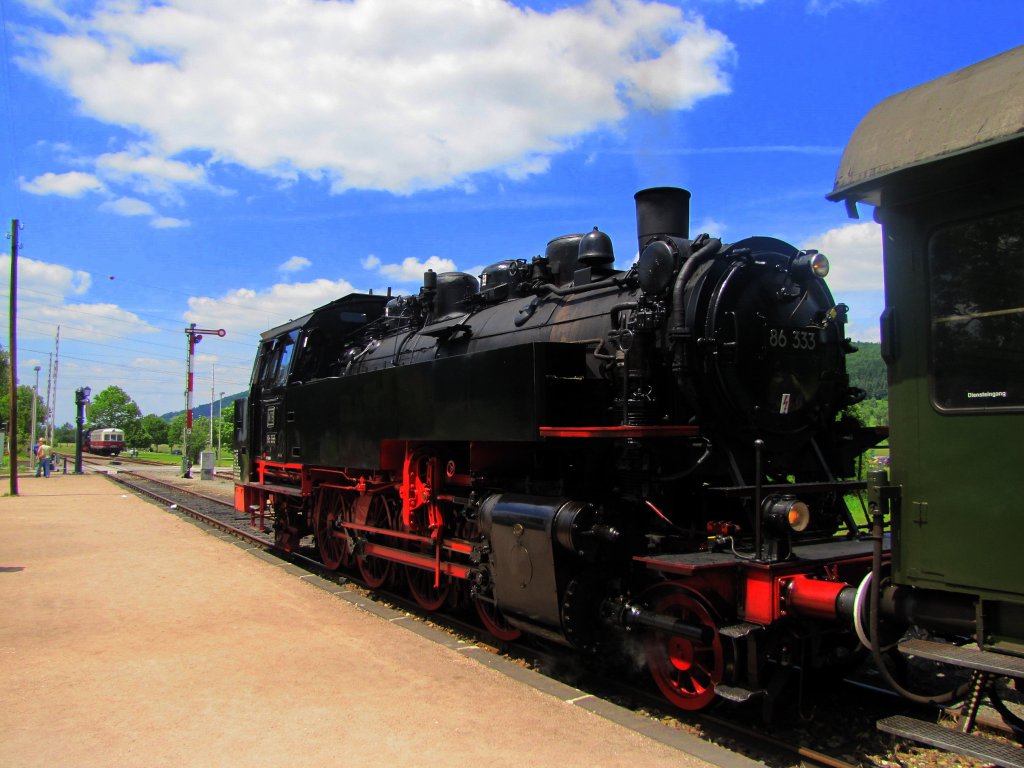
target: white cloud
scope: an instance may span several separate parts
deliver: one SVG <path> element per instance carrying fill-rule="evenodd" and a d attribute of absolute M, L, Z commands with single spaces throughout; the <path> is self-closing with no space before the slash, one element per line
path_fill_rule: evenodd
<path fill-rule="evenodd" d="M 30 298 L 44 296 L 50 301 L 63 301 L 67 295 L 82 295 L 91 287 L 91 277 L 89 273 L 81 270 L 73 270 L 64 266 L 19 256 L 17 261 L 19 298 L 24 294 Z M 10 255 L 0 255 L 0 273 L 10 274 Z"/>
<path fill-rule="evenodd" d="M 701 233 L 707 233 L 713 237 L 723 239 L 727 230 L 727 226 L 723 223 L 711 217 L 706 217 L 700 221 L 700 223 L 691 228 L 691 237 L 695 237 Z"/>
<path fill-rule="evenodd" d="M 109 182 L 128 186 L 140 194 L 159 194 L 174 200 L 178 199 L 176 188 L 180 186 L 202 187 L 207 185 L 206 172 L 203 166 L 186 163 L 148 153 L 144 148 L 136 147 L 131 151 L 103 154 L 96 158 L 95 165 L 97 174 Z"/>
<path fill-rule="evenodd" d="M 834 10 L 843 6 L 852 5 L 868 5 L 877 2 L 877 0 L 808 0 L 807 7 L 808 12 L 825 15 Z"/>
<path fill-rule="evenodd" d="M 456 271 L 455 261 L 448 259 L 444 259 L 437 256 L 431 256 L 424 261 L 420 261 L 413 257 L 407 257 L 399 264 L 379 264 L 379 273 L 383 276 L 399 283 L 422 283 L 424 273 L 429 270 L 439 273 Z"/>
<path fill-rule="evenodd" d="M 93 341 L 104 338 L 120 338 L 124 336 L 125 330 L 131 328 L 131 335 L 142 335 L 156 333 L 159 329 L 142 320 L 137 314 L 110 303 L 74 303 L 55 305 L 41 305 L 33 318 L 49 325 L 51 329 L 61 325 L 61 339 Z"/>
<path fill-rule="evenodd" d="M 108 303 L 87 303 L 78 298 L 87 294 L 92 284 L 89 272 L 70 269 L 61 265 L 20 257 L 18 261 L 19 333 L 26 338 L 52 338 L 58 325 L 62 328 L 62 339 L 70 340 L 79 339 L 93 341 L 97 339 L 123 336 L 125 328 L 130 328 L 133 334 L 150 334 L 158 330 L 134 313 Z M 0 271 L 10 272 L 10 256 L 1 256 Z"/>
<path fill-rule="evenodd" d="M 194 322 L 208 328 L 224 328 L 232 339 L 259 333 L 269 328 L 306 314 L 315 308 L 355 291 L 351 283 L 343 279 L 336 280 L 318 279 L 307 283 L 278 283 L 267 289 L 258 291 L 246 288 L 233 290 L 219 297 L 193 297 L 189 299 L 189 309 L 184 316 L 185 322 Z"/>
<path fill-rule="evenodd" d="M 828 256 L 830 264 L 828 283 L 834 292 L 849 291 L 882 290 L 883 286 L 881 226 L 872 222 L 866 222 L 841 226 L 809 239 L 802 247 L 816 249 Z"/>
<path fill-rule="evenodd" d="M 241 15 L 234 0 L 170 0 L 159 3 L 110 3 L 87 15 L 50 9 L 65 33 L 35 31 L 32 52 L 19 60 L 73 95 L 87 115 L 143 133 L 154 157 L 115 153 L 102 158 L 104 173 L 125 174 L 132 183 L 201 183 L 201 167 L 166 159 L 192 149 L 284 179 L 310 178 L 327 181 L 334 191 L 360 187 L 405 192 L 467 183 L 470 174 L 492 171 L 516 178 L 547 171 L 551 156 L 572 146 L 579 136 L 615 125 L 633 108 L 686 109 L 702 98 L 728 91 L 725 69 L 732 61 L 732 45 L 723 34 L 707 28 L 700 18 L 662 1 L 598 0 L 545 13 L 521 8 L 503 0 L 352 0 L 348 2 L 250 0 Z"/>
<path fill-rule="evenodd" d="M 167 229 L 187 227 L 190 227 L 190 222 L 186 220 L 171 217 L 159 216 L 152 219 L 150 224 L 153 228 L 160 229 Z"/>
<path fill-rule="evenodd" d="M 114 200 L 108 201 L 100 205 L 100 210 L 122 216 L 130 217 L 135 216 L 149 216 L 154 215 L 155 211 L 152 205 L 142 200 L 135 198 L 125 197 L 121 197 Z"/>
<path fill-rule="evenodd" d="M 374 269 L 380 266 L 381 262 L 379 257 L 371 254 L 361 261 L 361 265 L 366 269 Z"/>
<path fill-rule="evenodd" d="M 19 179 L 19 185 L 22 190 L 37 195 L 56 195 L 75 198 L 79 197 L 88 192 L 101 192 L 104 188 L 102 182 L 94 175 L 77 171 L 59 174 L 47 172 L 29 181 Z"/>
<path fill-rule="evenodd" d="M 283 263 L 278 267 L 279 271 L 288 273 L 302 270 L 311 266 L 312 262 L 307 258 L 300 256 L 293 256 Z"/>

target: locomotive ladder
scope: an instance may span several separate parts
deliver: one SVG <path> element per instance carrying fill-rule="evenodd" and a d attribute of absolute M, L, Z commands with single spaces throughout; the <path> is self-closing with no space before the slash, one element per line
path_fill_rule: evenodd
<path fill-rule="evenodd" d="M 983 760 L 1005 768 L 1024 768 L 1024 748 L 1000 742 L 971 733 L 980 700 L 994 677 L 1002 675 L 1024 680 L 1024 659 L 985 651 L 970 647 L 960 647 L 918 639 L 900 643 L 899 650 L 905 654 L 973 670 L 976 677 L 972 692 L 964 706 L 959 731 L 933 723 L 904 716 L 892 716 L 877 722 L 878 729 L 895 736 L 924 743 L 938 748 Z"/>

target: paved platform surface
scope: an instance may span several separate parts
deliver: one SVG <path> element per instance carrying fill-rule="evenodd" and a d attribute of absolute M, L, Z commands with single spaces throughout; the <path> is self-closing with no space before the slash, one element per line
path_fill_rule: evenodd
<path fill-rule="evenodd" d="M 262 766 L 560 766 L 644 766 L 754 765 L 750 761 L 656 723 L 652 723 L 447 636 L 424 625 L 265 555 L 259 556 L 133 496 L 101 476 L 20 477 L 18 497 L 0 497 L 0 766 L 29 766 Z"/>

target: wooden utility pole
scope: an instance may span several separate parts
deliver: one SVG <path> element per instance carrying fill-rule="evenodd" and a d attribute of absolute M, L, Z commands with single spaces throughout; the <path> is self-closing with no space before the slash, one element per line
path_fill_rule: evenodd
<path fill-rule="evenodd" d="M 8 440 L 10 459 L 10 495 L 18 496 L 18 471 L 17 416 L 17 368 L 16 335 L 17 285 L 17 265 L 19 222 L 16 218 L 11 221 L 11 266 L 10 289 L 9 345 L 10 383 Z"/>

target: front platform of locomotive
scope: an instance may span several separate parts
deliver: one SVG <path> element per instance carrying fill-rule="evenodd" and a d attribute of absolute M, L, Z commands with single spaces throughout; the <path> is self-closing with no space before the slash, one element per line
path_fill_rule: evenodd
<path fill-rule="evenodd" d="M 844 335 L 846 307 L 836 304 L 824 280 L 829 266 L 825 255 L 761 236 L 726 245 L 705 235 L 690 240 L 686 233 L 688 192 L 663 187 L 636 194 L 640 256 L 635 267 L 641 292 L 633 307 L 619 312 L 620 329 L 630 333 L 632 348 L 645 350 L 652 382 L 662 382 L 662 419 L 695 427 L 695 438 L 664 448 L 652 447 L 648 465 L 654 469 L 643 502 L 657 517 L 647 535 L 653 551 L 633 556 L 634 565 L 646 571 L 643 590 L 605 602 L 605 612 L 627 626 L 645 626 L 644 654 L 655 681 L 668 700 L 685 709 L 700 709 L 719 696 L 738 701 L 761 699 L 770 709 L 773 673 L 792 674 L 791 661 L 801 657 L 815 666 L 846 658 L 857 643 L 850 629 L 858 585 L 870 569 L 872 544 L 847 507 L 847 499 L 866 487 L 855 479 L 855 458 L 883 436 L 843 415 L 864 394 L 850 386 L 844 359 L 855 349 Z M 628 380 L 639 390 L 659 392 L 635 373 Z"/>
<path fill-rule="evenodd" d="M 773 555 L 761 545 L 772 535 L 773 517 L 788 506 L 796 522 L 785 536 L 828 538 L 843 526 L 852 538 L 858 530 L 843 497 L 864 487 L 844 480 L 855 474 L 854 460 L 882 436 L 844 415 L 846 408 L 863 397 L 863 391 L 850 386 L 845 360 L 855 349 L 844 334 L 847 307 L 836 304 L 825 282 L 829 267 L 827 257 L 815 251 L 803 251 L 775 238 L 752 237 L 727 245 L 704 234 L 692 240 L 685 235 L 689 195 L 683 189 L 659 188 L 637 193 L 639 259 L 635 267 L 640 293 L 634 308 L 620 312 L 620 333 L 629 334 L 632 350 L 640 350 L 647 366 L 630 366 L 628 355 L 624 363 L 634 399 L 649 391 L 647 412 L 663 421 L 694 426 L 700 434 L 683 452 L 676 446 L 656 456 L 659 498 L 650 499 L 669 508 L 699 505 L 718 526 L 708 532 L 726 531 L 753 558 L 787 559 L 787 543 Z"/>

